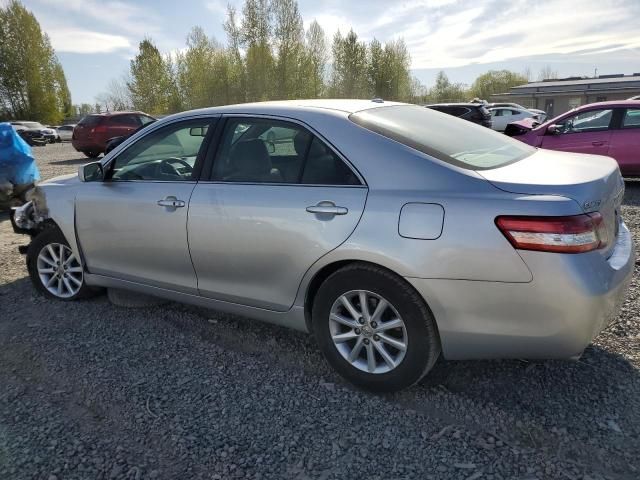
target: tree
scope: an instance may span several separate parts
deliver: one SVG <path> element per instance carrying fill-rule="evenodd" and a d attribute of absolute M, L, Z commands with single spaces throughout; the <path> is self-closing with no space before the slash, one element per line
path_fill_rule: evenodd
<path fill-rule="evenodd" d="M 433 103 L 448 102 L 463 101 L 468 97 L 468 93 L 463 85 L 459 83 L 451 83 L 444 71 L 440 71 L 437 76 L 435 86 L 430 89 L 426 101 Z"/>
<path fill-rule="evenodd" d="M 242 42 L 242 34 L 238 26 L 235 9 L 229 4 L 227 14 L 227 20 L 224 24 L 224 28 L 228 38 L 228 44 L 225 52 L 227 57 L 228 67 L 226 82 L 227 95 L 230 103 L 240 103 L 246 101 L 246 74 L 245 63 L 240 49 Z"/>
<path fill-rule="evenodd" d="M 470 92 L 471 96 L 486 100 L 488 100 L 492 94 L 496 94 L 508 92 L 511 87 L 524 84 L 528 82 L 527 78 L 520 74 L 506 70 L 491 70 L 477 77 L 472 86 Z"/>
<path fill-rule="evenodd" d="M 359 41 L 356 33 L 351 29 L 345 38 L 337 31 L 335 35 L 332 48 L 333 58 L 333 67 L 331 85 L 331 94 L 336 97 L 341 98 L 365 98 L 369 96 L 369 86 L 367 83 L 367 48 L 365 44 Z"/>
<path fill-rule="evenodd" d="M 160 114 L 169 112 L 172 105 L 172 98 L 175 89 L 171 76 L 171 66 L 166 59 L 162 57 L 158 49 L 150 39 L 145 39 L 139 43 L 139 52 L 130 63 L 130 79 L 127 83 L 134 108 L 153 114 Z"/>
<path fill-rule="evenodd" d="M 304 74 L 306 88 L 303 96 L 313 98 L 317 98 L 323 96 L 325 91 L 325 81 L 326 65 L 328 57 L 326 39 L 324 31 L 318 22 L 314 19 L 311 23 L 306 33 L 303 74 Z"/>
<path fill-rule="evenodd" d="M 128 88 L 127 84 L 130 80 L 124 75 L 121 79 L 112 79 L 109 83 L 106 91 L 96 96 L 96 101 L 104 107 L 105 111 L 119 111 L 131 109 L 133 106 L 129 88 Z"/>
<path fill-rule="evenodd" d="M 269 6 L 267 0 L 245 0 L 241 30 L 242 43 L 246 50 L 245 62 L 246 68 L 246 95 L 248 101 L 259 101 L 268 99 L 273 90 L 272 81 L 273 57 L 270 44 L 270 34 L 271 30 Z"/>
<path fill-rule="evenodd" d="M 82 103 L 82 104 L 74 106 L 75 112 L 76 115 L 82 117 L 87 115 L 93 112 L 94 108 L 91 104 L 86 103 Z"/>
<path fill-rule="evenodd" d="M 547 65 L 541 69 L 538 75 L 538 81 L 553 79 L 557 79 L 558 77 L 558 72 L 551 67 L 550 65 Z"/>
<path fill-rule="evenodd" d="M 303 23 L 296 0 L 271 0 L 271 8 L 274 18 L 273 41 L 275 52 L 274 76 L 275 80 L 275 97 L 282 99 L 299 98 L 304 90 L 304 85 L 308 79 L 303 78 L 302 71 L 304 60 L 304 32 Z"/>
<path fill-rule="evenodd" d="M 57 58 L 47 35 L 43 33 L 34 15 L 23 7 L 17 0 L 11 0 L 5 8 L 0 7 L 0 113 L 7 117 L 37 120 L 46 123 L 58 123 L 71 112 L 71 98 L 63 70 Z"/>

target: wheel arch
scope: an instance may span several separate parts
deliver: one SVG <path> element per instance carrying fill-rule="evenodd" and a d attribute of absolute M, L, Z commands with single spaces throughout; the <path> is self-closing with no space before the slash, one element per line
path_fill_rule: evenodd
<path fill-rule="evenodd" d="M 439 336 L 437 320 L 427 300 L 413 285 L 392 269 L 378 263 L 354 258 L 355 259 L 345 259 L 339 260 L 326 264 L 317 271 L 307 285 L 304 297 L 304 315 L 306 328 L 309 332 L 313 332 L 312 321 L 312 312 L 314 300 L 319 288 L 327 278 L 337 271 L 349 265 L 359 264 L 377 268 L 384 270 L 402 280 L 405 285 L 416 293 L 422 300 L 429 311 L 433 319 Z"/>

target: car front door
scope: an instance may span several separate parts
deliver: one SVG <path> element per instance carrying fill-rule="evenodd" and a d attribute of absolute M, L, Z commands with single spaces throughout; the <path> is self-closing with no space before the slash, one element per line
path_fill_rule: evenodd
<path fill-rule="evenodd" d="M 229 117 L 226 121 L 209 181 L 198 183 L 191 198 L 188 227 L 190 251 L 197 274 L 199 294 L 215 299 L 278 311 L 286 311 L 292 306 L 304 274 L 321 257 L 344 242 L 355 228 L 362 214 L 368 190 L 363 181 L 327 143 L 298 123 L 267 118 Z"/>
<path fill-rule="evenodd" d="M 569 115 L 556 123 L 555 131 L 547 129 L 540 146 L 548 149 L 591 154 L 608 155 L 611 133 L 610 127 L 613 120 L 613 109 L 604 109 L 600 108 Z"/>
<path fill-rule="evenodd" d="M 189 253 L 187 238 L 187 216 L 188 204 L 202 165 L 207 136 L 216 119 L 202 117 L 189 120 L 175 122 L 155 128 L 122 151 L 105 168 L 105 181 L 84 183 L 76 198 L 76 230 L 87 268 L 90 273 L 191 293 L 197 293 L 197 281 Z"/>
<path fill-rule="evenodd" d="M 611 131 L 610 147 L 608 155 L 614 158 L 619 164 L 622 174 L 626 176 L 633 176 L 640 175 L 640 108 L 627 108 L 621 116 L 620 127 Z"/>

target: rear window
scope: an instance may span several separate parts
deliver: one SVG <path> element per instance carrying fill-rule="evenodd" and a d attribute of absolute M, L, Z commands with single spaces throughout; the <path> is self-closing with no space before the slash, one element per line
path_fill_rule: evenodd
<path fill-rule="evenodd" d="M 377 108 L 351 114 L 349 118 L 355 123 L 374 132 L 438 159 L 456 166 L 473 170 L 481 170 L 495 168 L 521 160 L 535 152 L 535 148 L 479 125 L 451 117 L 444 117 L 427 108 L 411 105 L 399 105 Z"/>
<path fill-rule="evenodd" d="M 98 125 L 101 121 L 103 117 L 98 115 L 88 115 L 81 119 L 78 125 L 87 126 L 93 126 Z"/>

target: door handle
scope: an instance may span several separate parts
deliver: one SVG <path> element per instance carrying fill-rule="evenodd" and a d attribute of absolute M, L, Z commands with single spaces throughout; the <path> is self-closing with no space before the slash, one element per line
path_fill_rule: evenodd
<path fill-rule="evenodd" d="M 602 146 L 606 143 L 603 141 L 593 141 L 591 142 L 593 146 Z"/>
<path fill-rule="evenodd" d="M 185 206 L 185 202 L 176 198 L 177 197 L 171 196 L 169 196 L 164 199 L 160 200 L 157 201 L 157 205 L 160 206 L 170 208 L 178 208 L 183 207 Z"/>
<path fill-rule="evenodd" d="M 307 212 L 316 214 L 339 215 L 344 215 L 348 213 L 348 209 L 345 207 L 337 206 L 332 202 L 328 201 L 324 201 L 312 206 L 308 206 L 306 209 Z"/>

